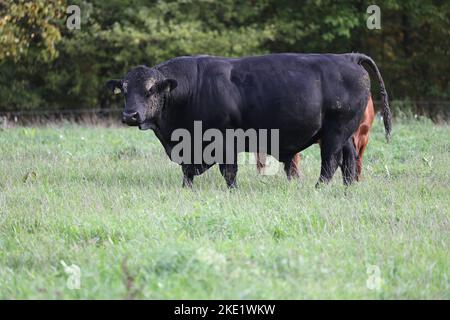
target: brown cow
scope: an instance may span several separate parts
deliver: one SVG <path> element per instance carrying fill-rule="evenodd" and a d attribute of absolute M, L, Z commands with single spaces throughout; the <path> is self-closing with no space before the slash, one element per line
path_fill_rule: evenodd
<path fill-rule="evenodd" d="M 356 178 L 358 182 L 361 176 L 362 168 L 362 163 L 363 155 L 369 140 L 369 132 L 372 126 L 375 115 L 375 112 L 373 102 L 371 96 L 370 96 L 367 104 L 366 109 L 360 124 L 357 130 L 353 135 L 353 140 L 358 157 L 357 158 L 357 176 Z M 301 159 L 300 153 L 297 153 L 292 160 L 292 164 L 290 167 L 290 172 L 286 172 L 289 179 L 293 178 L 297 178 L 300 176 L 299 173 L 300 159 Z M 261 174 L 266 162 L 266 155 L 258 153 L 256 155 L 256 161 L 257 171 Z"/>

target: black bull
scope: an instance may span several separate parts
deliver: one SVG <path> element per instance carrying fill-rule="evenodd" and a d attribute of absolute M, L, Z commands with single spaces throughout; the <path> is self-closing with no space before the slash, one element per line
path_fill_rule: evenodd
<path fill-rule="evenodd" d="M 111 90 L 123 92 L 125 99 L 124 123 L 137 126 L 143 130 L 152 128 L 170 158 L 172 149 L 178 142 L 171 139 L 174 130 L 182 128 L 193 134 L 194 121 L 201 121 L 203 130 L 214 128 L 223 132 L 227 129 L 279 129 L 279 149 L 276 158 L 284 163 L 286 172 L 290 171 L 291 161 L 295 154 L 320 141 L 321 153 L 321 169 L 319 182 L 329 182 L 339 165 L 342 170 L 345 185 L 351 183 L 355 177 L 355 149 L 351 137 L 358 127 L 370 94 L 370 77 L 361 64 L 366 65 L 375 73 L 380 84 L 383 103 L 382 111 L 387 139 L 390 135 L 391 121 L 387 95 L 381 75 L 374 61 L 367 55 L 353 53 L 349 54 L 277 54 L 240 58 L 227 58 L 208 56 L 178 57 L 151 68 L 140 66 L 131 70 L 124 79 L 108 81 L 107 85 Z M 183 185 L 191 186 L 194 176 L 202 173 L 211 167 L 211 163 L 182 162 Z M 234 161 L 219 163 L 220 170 L 230 188 L 236 185 L 237 161 L 235 156 Z M 261 151 L 246 145 L 240 151 L 265 152 L 270 153 L 270 149 Z"/>

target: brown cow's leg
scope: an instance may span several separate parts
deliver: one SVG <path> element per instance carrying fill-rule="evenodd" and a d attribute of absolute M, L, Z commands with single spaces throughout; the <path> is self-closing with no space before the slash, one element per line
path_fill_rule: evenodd
<path fill-rule="evenodd" d="M 262 174 L 262 172 L 265 166 L 266 160 L 266 154 L 262 153 L 255 153 L 256 162 L 257 172 L 260 174 Z"/>
<path fill-rule="evenodd" d="M 363 140 L 360 144 L 360 148 L 358 152 L 357 163 L 357 181 L 360 181 L 361 176 L 362 172 L 363 161 L 363 157 L 366 147 L 368 143 L 368 134 L 365 139 L 360 139 Z"/>
<path fill-rule="evenodd" d="M 296 153 L 288 163 L 287 160 L 284 164 L 285 166 L 285 170 L 289 180 L 292 178 L 298 178 L 300 177 L 300 173 L 299 168 L 301 157 L 300 153 Z M 257 170 L 259 174 L 262 174 L 266 164 L 266 159 L 267 155 L 263 153 L 255 153 L 256 163 Z"/>
<path fill-rule="evenodd" d="M 300 153 L 297 153 L 292 159 L 291 163 L 290 172 L 290 176 L 293 178 L 300 178 L 300 163 L 301 157 Z"/>
<path fill-rule="evenodd" d="M 362 120 L 358 129 L 353 136 L 353 140 L 357 151 L 357 173 L 356 180 L 360 182 L 362 171 L 363 159 L 363 155 L 369 141 L 369 133 L 372 126 L 375 115 L 375 113 L 372 99 L 370 96 L 369 98 L 366 109 Z"/>
<path fill-rule="evenodd" d="M 298 153 L 284 161 L 283 160 L 284 165 L 284 169 L 286 173 L 288 180 L 290 180 L 293 178 L 300 178 L 299 171 L 300 154 Z"/>

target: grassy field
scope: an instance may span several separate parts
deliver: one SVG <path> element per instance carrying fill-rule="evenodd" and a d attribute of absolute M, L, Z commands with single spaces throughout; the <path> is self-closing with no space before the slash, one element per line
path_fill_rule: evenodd
<path fill-rule="evenodd" d="M 216 166 L 195 180 L 193 190 L 181 189 L 181 169 L 167 159 L 162 147 L 151 131 L 143 132 L 133 128 L 100 128 L 66 125 L 41 128 L 10 128 L 0 132 L 0 298 L 138 298 L 161 299 L 171 298 L 194 299 L 212 298 L 227 299 L 372 298 L 376 299 L 411 298 L 450 299 L 450 227 L 449 223 L 450 187 L 450 127 L 433 125 L 426 121 L 396 123 L 391 144 L 385 144 L 381 122 L 376 121 L 365 158 L 364 180 L 348 188 L 343 188 L 339 172 L 330 185 L 318 190 L 314 188 L 320 167 L 318 146 L 314 146 L 303 153 L 301 180 L 289 183 L 282 172 L 275 176 L 258 176 L 254 166 L 248 164 L 240 166 L 237 190 L 229 192 Z M 64 264 L 79 266 L 81 273 L 80 290 L 68 289 Z"/>

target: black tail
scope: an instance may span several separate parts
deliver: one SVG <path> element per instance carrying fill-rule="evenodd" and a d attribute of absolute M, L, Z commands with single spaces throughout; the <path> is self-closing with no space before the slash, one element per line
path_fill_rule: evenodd
<path fill-rule="evenodd" d="M 382 113 L 385 130 L 386 139 L 389 143 L 391 132 L 392 125 L 391 118 L 391 112 L 389 106 L 388 96 L 387 92 L 385 88 L 384 82 L 377 66 L 373 59 L 366 55 L 357 53 L 354 53 L 350 55 L 355 59 L 358 64 L 366 63 L 371 70 L 376 73 L 380 86 L 381 93 L 383 105 Z"/>

